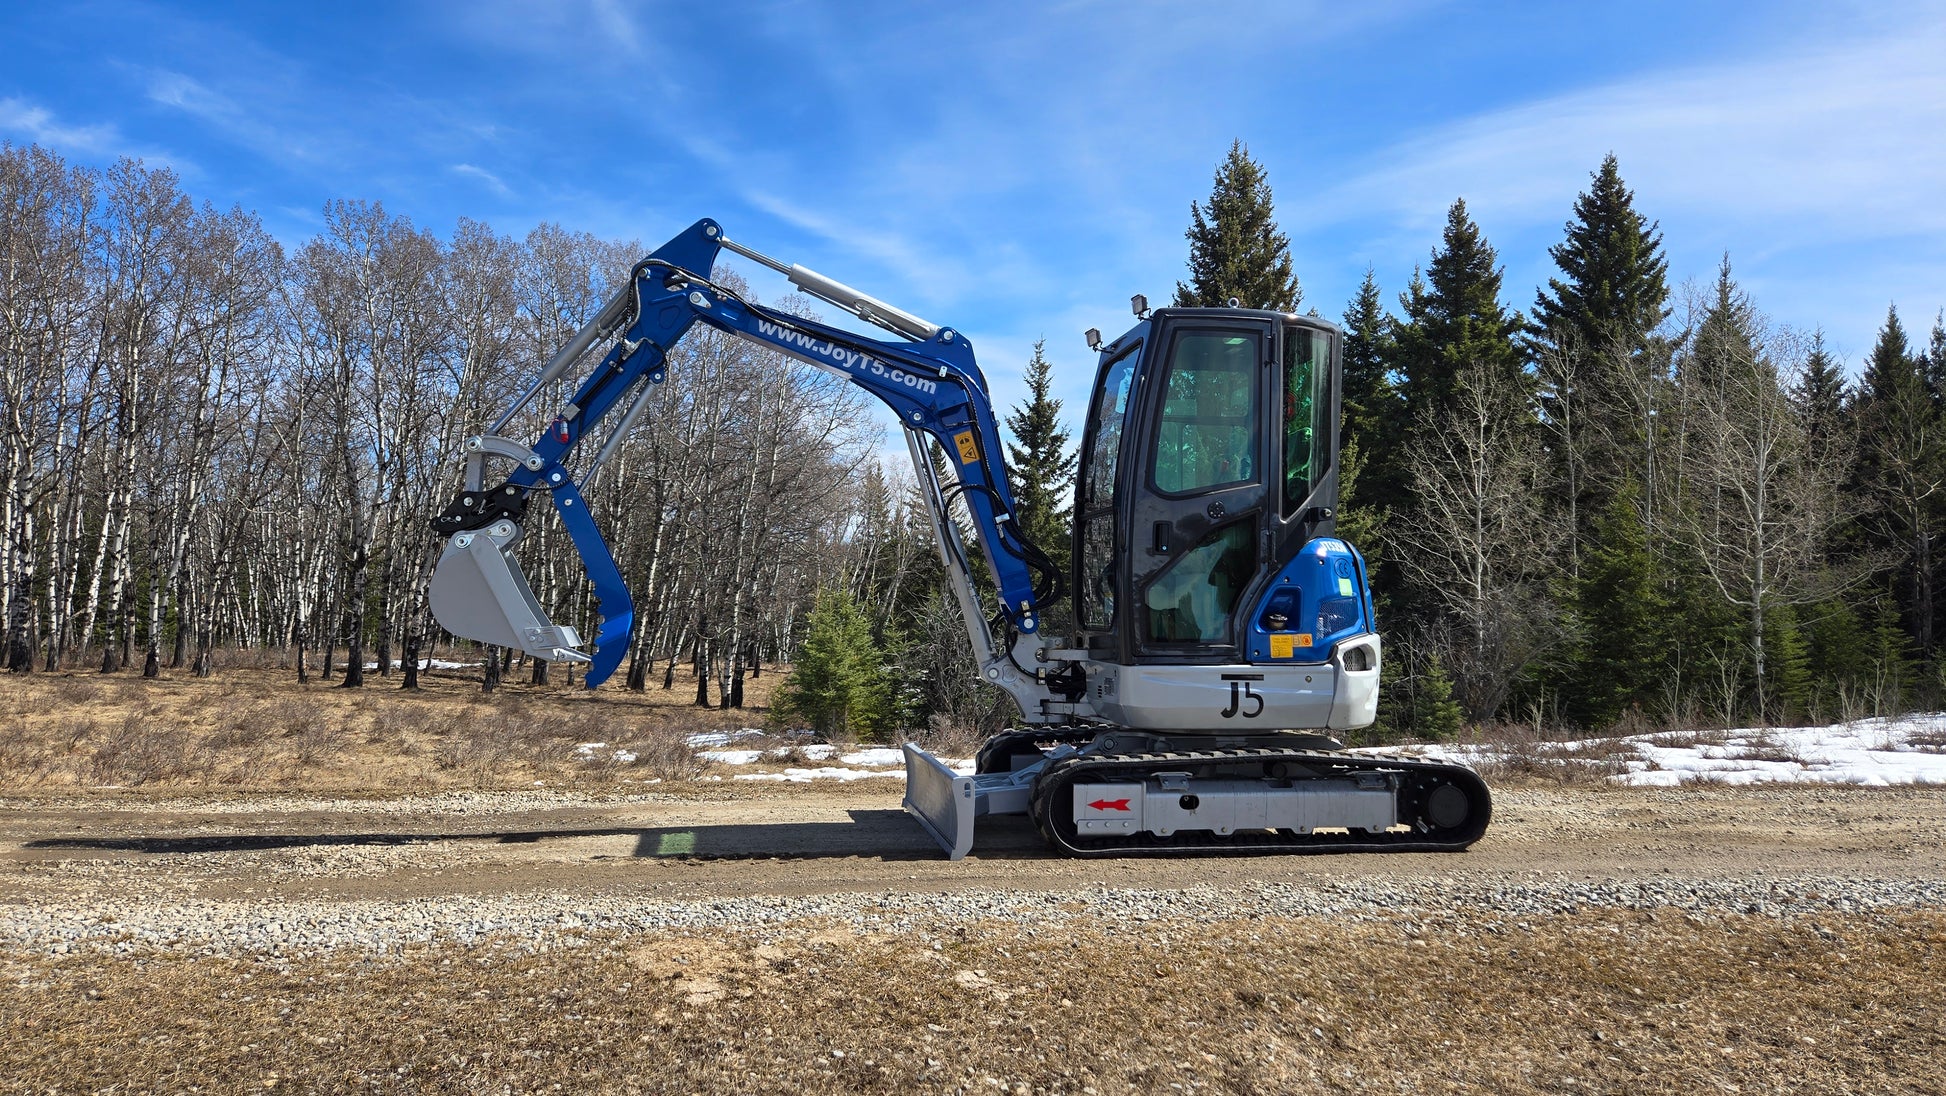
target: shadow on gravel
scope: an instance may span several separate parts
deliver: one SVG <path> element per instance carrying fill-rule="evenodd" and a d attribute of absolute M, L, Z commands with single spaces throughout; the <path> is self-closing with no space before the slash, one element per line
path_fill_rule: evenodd
<path fill-rule="evenodd" d="M 714 825 L 660 828 L 620 827 L 441 833 L 418 832 L 42 838 L 22 843 L 23 850 L 78 850 L 159 855 L 262 851 L 337 846 L 409 846 L 456 842 L 519 844 L 594 837 L 635 837 L 634 856 L 649 858 L 738 859 L 808 859 L 838 857 L 871 857 L 889 861 L 940 859 L 943 854 L 912 819 L 899 810 L 851 810 L 851 821 Z M 984 858 L 1042 858 L 1052 855 L 1026 819 L 984 819 L 975 855 Z"/>
<path fill-rule="evenodd" d="M 635 853 L 637 857 L 719 859 L 808 859 L 838 857 L 867 857 L 888 861 L 943 860 L 941 850 L 903 810 L 850 810 L 851 821 L 719 825 L 641 830 Z M 990 859 L 1041 859 L 1053 856 L 1026 818 L 983 818 L 973 857 Z"/>

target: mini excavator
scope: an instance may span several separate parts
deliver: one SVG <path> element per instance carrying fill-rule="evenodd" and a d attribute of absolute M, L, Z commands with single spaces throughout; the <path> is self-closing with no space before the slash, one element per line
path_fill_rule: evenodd
<path fill-rule="evenodd" d="M 1347 752 L 1337 736 L 1375 720 L 1382 651 L 1363 557 L 1335 534 L 1341 332 L 1318 317 L 1244 308 L 1136 308 L 1137 324 L 1112 341 L 1087 333 L 1100 359 L 1081 445 L 1073 540 L 1065 567 L 1028 539 L 1017 518 L 992 401 L 968 339 L 807 269 L 736 244 L 705 218 L 634 265 L 625 284 L 485 432 L 468 439 L 463 490 L 433 523 L 445 544 L 429 586 L 433 614 L 453 635 L 586 665 L 585 685 L 599 687 L 625 659 L 633 623 L 632 598 L 578 488 L 616 451 L 669 371 L 668 351 L 696 323 L 781 352 L 870 392 L 898 417 L 982 680 L 1012 696 L 1021 719 L 981 747 L 969 776 L 907 742 L 905 808 L 954 860 L 970 852 L 979 817 L 1025 813 L 1056 851 L 1078 857 L 1228 853 L 1461 851 L 1484 834 L 1492 809 L 1487 785 L 1464 765 Z M 548 618 L 514 556 L 535 496 L 550 501 L 593 582 L 601 623 L 592 643 Z M 784 274 L 795 287 L 890 334 L 875 339 L 753 303 L 711 276 L 724 250 Z M 500 434 L 515 415 L 599 344 L 600 360 L 531 446 Z M 1045 612 L 1073 588 L 1075 633 L 1045 635 Z M 977 550 L 999 601 L 989 609 L 969 564 Z M 601 444 L 575 475 L 565 463 L 588 438 Z"/>

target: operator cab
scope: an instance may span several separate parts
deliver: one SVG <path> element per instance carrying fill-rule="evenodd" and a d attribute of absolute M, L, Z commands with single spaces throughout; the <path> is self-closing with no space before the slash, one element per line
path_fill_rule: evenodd
<path fill-rule="evenodd" d="M 1104 348 L 1083 438 L 1077 492 L 1073 572 L 1077 626 L 1093 659 L 1118 664 L 1234 664 L 1266 660 L 1322 661 L 1330 650 L 1319 635 L 1318 597 L 1303 600 L 1292 583 L 1292 564 L 1314 538 L 1333 536 L 1337 493 L 1337 434 L 1341 335 L 1325 320 L 1254 309 L 1160 309 Z M 1334 541 L 1330 563 L 1341 568 L 1356 558 Z M 1361 626 L 1369 619 L 1362 603 L 1355 613 Z M 1270 636 L 1291 636 L 1271 647 Z"/>

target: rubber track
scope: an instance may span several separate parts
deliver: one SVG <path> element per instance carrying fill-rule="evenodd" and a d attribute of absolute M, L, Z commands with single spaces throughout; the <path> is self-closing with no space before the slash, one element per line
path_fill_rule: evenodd
<path fill-rule="evenodd" d="M 1079 857 L 1307 853 L 1459 852 L 1483 836 L 1491 817 L 1491 795 L 1482 779 L 1465 766 L 1436 762 L 1354 757 L 1328 752 L 1266 749 L 1249 749 L 1071 757 L 1051 764 L 1034 784 L 1030 813 L 1046 841 L 1065 854 Z M 1468 797 L 1469 813 L 1463 824 L 1450 830 L 1382 833 L 1298 833 L 1283 831 L 1247 831 L 1221 836 L 1209 831 L 1180 831 L 1166 838 L 1152 833 L 1081 838 L 1074 833 L 1071 800 L 1060 794 L 1078 783 L 1144 781 L 1156 772 L 1190 772 L 1194 780 L 1212 767 L 1256 762 L 1266 767 L 1286 762 L 1315 770 L 1315 777 L 1291 776 L 1293 784 L 1306 779 L 1334 779 L 1359 771 L 1422 774 L 1423 780 L 1409 780 L 1399 794 L 1401 819 L 1413 818 L 1418 812 L 1418 799 L 1442 782 L 1455 785 Z"/>

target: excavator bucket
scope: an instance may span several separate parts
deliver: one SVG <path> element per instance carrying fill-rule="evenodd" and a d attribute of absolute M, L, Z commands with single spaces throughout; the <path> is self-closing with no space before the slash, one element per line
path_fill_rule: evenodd
<path fill-rule="evenodd" d="M 514 522 L 503 519 L 484 529 L 451 537 L 430 580 L 428 594 L 434 616 L 451 633 L 486 643 L 521 649 L 536 657 L 554 661 L 590 662 L 590 656 L 577 649 L 583 642 L 574 627 L 552 624 L 534 595 L 512 552 L 522 533 Z"/>
<path fill-rule="evenodd" d="M 509 516 L 451 536 L 435 568 L 428 589 L 430 608 L 442 627 L 455 635 L 485 643 L 522 649 L 534 657 L 551 661 L 589 663 L 583 682 L 592 689 L 610 677 L 625 656 L 633 620 L 633 603 L 610 551 L 598 532 L 578 488 L 563 475 L 550 491 L 552 501 L 592 583 L 601 620 L 592 655 L 579 649 L 585 642 L 573 626 L 553 625 L 524 577 L 513 551 L 522 536 L 521 525 Z"/>
<path fill-rule="evenodd" d="M 974 777 L 962 776 L 915 744 L 908 742 L 903 747 L 906 764 L 906 794 L 902 805 L 947 853 L 950 860 L 961 860 L 970 851 L 973 841 L 977 801 Z"/>

